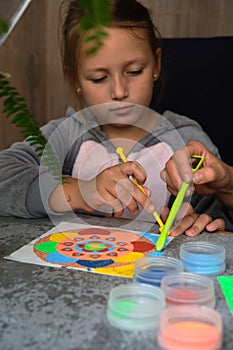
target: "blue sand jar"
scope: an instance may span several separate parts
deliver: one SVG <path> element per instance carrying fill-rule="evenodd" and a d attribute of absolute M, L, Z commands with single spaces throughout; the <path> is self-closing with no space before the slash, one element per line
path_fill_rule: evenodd
<path fill-rule="evenodd" d="M 203 274 L 209 276 L 215 276 L 221 274 L 225 271 L 226 265 L 225 258 L 226 260 L 226 252 L 224 246 L 204 241 L 192 242 L 188 242 L 181 245 L 179 254 L 180 258 L 183 263 L 185 271 L 199 274 Z"/>
<path fill-rule="evenodd" d="M 135 262 L 134 275 L 134 279 L 136 282 L 150 284 L 155 286 L 160 287 L 161 282 L 162 278 L 168 274 L 173 273 L 178 273 L 183 271 L 183 265 L 181 261 L 175 258 L 166 256 L 156 256 L 152 257 L 148 256 L 143 258 L 139 259 Z"/>

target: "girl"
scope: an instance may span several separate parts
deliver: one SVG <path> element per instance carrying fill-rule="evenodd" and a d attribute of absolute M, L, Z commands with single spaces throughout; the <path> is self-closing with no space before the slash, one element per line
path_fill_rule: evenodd
<path fill-rule="evenodd" d="M 93 34 L 91 30 L 84 35 L 80 28 L 80 22 L 85 13 L 77 0 L 63 2 L 62 7 L 64 18 L 62 32 L 62 54 L 64 73 L 76 100 L 78 112 L 69 107 L 66 118 L 51 121 L 41 129 L 56 153 L 62 166 L 61 170 L 66 179 L 61 185 L 57 183 L 46 167 L 40 166 L 41 161 L 34 150 L 26 141 L 14 144 L 11 148 L 0 153 L 0 212 L 4 215 L 15 215 L 23 217 L 35 217 L 49 215 L 58 215 L 67 211 L 102 213 L 108 215 L 154 221 L 152 213 L 155 209 L 161 213 L 163 207 L 171 204 L 172 198 L 160 176 L 160 172 L 175 150 L 195 138 L 205 144 L 218 157 L 218 150 L 201 128 L 195 121 L 169 111 L 160 117 L 150 106 L 154 90 L 160 84 L 161 72 L 161 50 L 159 44 L 160 34 L 154 26 L 147 9 L 136 0 L 111 0 L 110 23 L 104 28 L 105 34 L 102 44 L 95 53 L 87 54 L 92 47 L 91 42 L 84 39 Z M 178 235 L 184 232 L 192 237 L 207 229 L 212 222 L 211 230 L 225 229 L 224 213 L 219 203 L 211 197 L 192 197 L 184 218 L 170 234 Z M 129 161 L 127 163 L 117 152 L 118 146 L 122 147 Z M 143 186 L 143 191 L 136 185 L 132 178 Z"/>

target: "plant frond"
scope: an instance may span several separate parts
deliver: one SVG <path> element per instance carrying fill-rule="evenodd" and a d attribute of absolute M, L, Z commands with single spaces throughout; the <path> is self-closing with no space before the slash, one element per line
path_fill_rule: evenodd
<path fill-rule="evenodd" d="M 3 104 L 3 112 L 7 118 L 12 117 L 11 123 L 17 126 L 22 128 L 22 132 L 30 146 L 34 146 L 35 151 L 40 158 L 43 154 L 43 164 L 47 165 L 48 169 L 54 177 L 59 183 L 63 183 L 64 179 L 63 175 L 61 174 L 59 161 L 57 159 L 55 154 L 52 149 L 47 140 L 42 133 L 37 122 L 33 117 L 28 108 L 24 98 L 20 96 L 15 87 L 11 86 L 8 80 L 9 75 L 0 72 L 0 98 L 5 98 Z"/>
<path fill-rule="evenodd" d="M 107 36 L 107 34 L 103 27 L 108 26 L 110 19 L 110 5 L 109 0 L 90 0 L 88 1 L 84 0 L 80 0 L 80 3 L 85 13 L 81 20 L 81 30 L 87 34 L 86 41 L 90 42 L 93 44 L 91 48 L 87 50 L 86 54 L 89 55 L 94 54 L 99 48 L 102 44 L 103 38 Z"/>

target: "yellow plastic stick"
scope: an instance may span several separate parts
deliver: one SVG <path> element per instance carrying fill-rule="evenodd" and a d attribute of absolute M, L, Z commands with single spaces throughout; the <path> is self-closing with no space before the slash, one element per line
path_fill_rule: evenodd
<path fill-rule="evenodd" d="M 117 155 L 118 153 L 121 158 L 121 159 L 124 163 L 128 161 L 123 151 L 123 148 L 121 147 L 119 147 L 116 149 Z M 153 213 L 152 213 L 158 223 L 160 227 L 159 230 L 161 231 L 163 229 L 164 225 L 155 209 Z M 133 180 L 137 187 L 146 195 L 146 193 L 143 187 L 138 183 L 136 178 L 133 177 Z"/>

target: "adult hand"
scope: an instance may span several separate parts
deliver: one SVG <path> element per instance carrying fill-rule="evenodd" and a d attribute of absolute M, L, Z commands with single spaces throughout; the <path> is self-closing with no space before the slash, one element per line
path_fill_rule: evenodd
<path fill-rule="evenodd" d="M 209 232 L 213 232 L 217 230 L 225 230 L 225 223 L 222 218 L 218 218 L 213 220 L 210 215 L 206 214 L 199 214 L 194 211 L 192 207 L 189 203 L 183 203 L 179 212 L 177 216 L 176 221 L 173 228 L 171 229 L 170 234 L 171 236 L 176 237 L 184 233 L 188 236 L 192 237 L 196 236 L 205 230 Z M 164 206 L 161 217 L 164 222 L 165 222 L 169 212 L 169 208 L 165 207 Z"/>
<path fill-rule="evenodd" d="M 191 141 L 187 146 L 176 151 L 173 157 L 166 163 L 166 167 L 161 173 L 161 178 L 165 181 L 170 192 L 176 195 L 183 181 L 191 183 L 193 181 L 194 186 L 193 189 L 197 194 L 206 195 L 214 194 L 228 187 L 231 182 L 232 172 L 229 166 L 214 155 L 201 143 L 196 141 Z M 191 170 L 190 161 L 192 154 L 203 156 L 204 160 L 202 167 L 193 174 Z"/>

